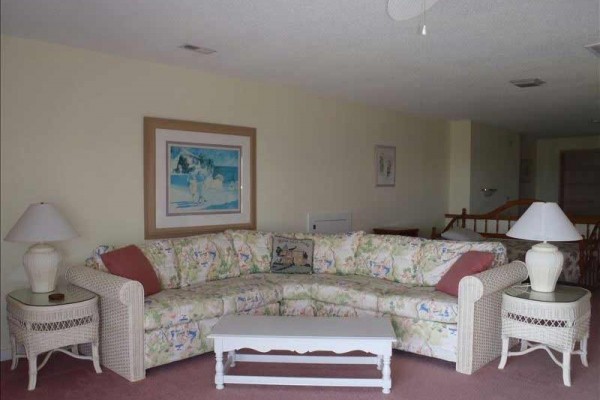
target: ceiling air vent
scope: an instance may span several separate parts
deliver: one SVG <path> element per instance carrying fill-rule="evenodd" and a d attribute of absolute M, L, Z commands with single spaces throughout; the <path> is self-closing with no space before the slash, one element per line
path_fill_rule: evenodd
<path fill-rule="evenodd" d="M 600 42 L 596 43 L 583 46 L 595 55 L 595 56 L 600 57 Z"/>
<path fill-rule="evenodd" d="M 211 54 L 216 53 L 216 50 L 204 47 L 201 47 L 189 44 L 185 44 L 181 46 L 180 47 L 180 48 L 202 54 L 207 55 Z"/>
<path fill-rule="evenodd" d="M 523 88 L 535 87 L 540 86 L 546 83 L 546 82 L 540 79 L 536 78 L 531 78 L 529 79 L 512 80 L 509 82 L 518 87 Z"/>

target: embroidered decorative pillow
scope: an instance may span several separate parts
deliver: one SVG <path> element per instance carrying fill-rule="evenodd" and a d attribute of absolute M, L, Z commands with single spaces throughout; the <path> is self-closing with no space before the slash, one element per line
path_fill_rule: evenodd
<path fill-rule="evenodd" d="M 278 273 L 305 274 L 311 274 L 313 270 L 313 254 L 314 244 L 312 239 L 297 239 L 279 236 L 273 236 L 273 251 L 271 265 L 271 273 Z"/>

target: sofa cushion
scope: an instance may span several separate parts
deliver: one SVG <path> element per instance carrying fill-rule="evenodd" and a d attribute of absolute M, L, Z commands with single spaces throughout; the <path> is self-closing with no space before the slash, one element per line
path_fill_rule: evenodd
<path fill-rule="evenodd" d="M 145 297 L 161 291 L 159 280 L 152 266 L 148 260 L 138 247 L 134 245 L 130 245 L 125 247 L 102 254 L 100 257 L 106 267 L 112 274 L 140 282 L 143 287 Z"/>
<path fill-rule="evenodd" d="M 144 254 L 151 264 L 156 273 L 161 285 L 161 289 L 171 289 L 180 287 L 180 279 L 178 269 L 177 259 L 173 247 L 171 240 L 167 239 L 162 239 L 158 240 L 152 240 L 138 246 Z"/>
<path fill-rule="evenodd" d="M 144 304 L 144 329 L 147 331 L 161 328 L 165 328 L 189 322 L 203 320 L 209 318 L 219 317 L 223 315 L 223 301 L 220 297 L 183 289 L 172 289 L 170 290 L 164 290 L 151 296 L 146 297 Z"/>
<path fill-rule="evenodd" d="M 203 282 L 240 276 L 240 271 L 236 256 L 232 244 L 227 235 L 220 233 L 216 234 L 209 234 L 183 238 L 172 240 L 179 267 L 181 287 L 198 284 Z"/>
<path fill-rule="evenodd" d="M 277 285 L 282 289 L 282 298 L 285 300 L 289 300 L 312 299 L 313 285 L 319 277 L 313 274 L 312 275 L 302 274 L 263 274 L 264 278 L 268 281 Z"/>
<path fill-rule="evenodd" d="M 446 293 L 453 296 L 458 296 L 458 289 L 460 280 L 464 277 L 481 272 L 489 268 L 493 261 L 494 257 L 492 253 L 475 251 L 470 251 L 461 255 L 448 271 L 435 286 L 436 290 Z"/>
<path fill-rule="evenodd" d="M 420 254 L 417 258 L 416 266 L 419 272 L 422 276 L 422 284 L 425 286 L 435 286 L 457 260 L 463 254 L 469 251 L 475 251 L 490 252 L 494 254 L 494 261 L 491 267 L 496 267 L 507 263 L 506 250 L 503 244 L 496 242 L 460 242 L 440 240 L 427 240 L 421 247 Z"/>
<path fill-rule="evenodd" d="M 244 230 L 229 230 L 224 233 L 229 236 L 233 244 L 238 260 L 241 275 L 269 272 L 270 268 L 272 253 L 272 242 L 273 234 L 268 232 L 263 232 Z"/>
<path fill-rule="evenodd" d="M 299 239 L 312 239 L 314 242 L 314 254 L 313 258 L 314 266 L 313 271 L 316 273 L 327 274 L 350 275 L 356 273 L 355 255 L 360 239 L 364 233 L 359 231 L 345 234 L 316 234 L 296 233 L 295 237 Z"/>
<path fill-rule="evenodd" d="M 273 238 L 273 250 L 271 262 L 271 267 L 270 271 L 273 273 L 294 274 L 311 274 L 313 271 L 313 261 L 314 243 L 312 239 L 299 239 L 274 235 Z"/>
<path fill-rule="evenodd" d="M 378 279 L 359 276 L 335 276 L 325 274 L 318 276 L 313 286 L 312 298 L 317 301 L 351 307 L 374 312 L 378 312 L 378 298 L 385 293 L 385 288 L 377 284 Z"/>
<path fill-rule="evenodd" d="M 394 289 L 389 291 L 384 295 L 379 298 L 378 308 L 380 312 L 391 315 L 437 322 L 450 323 L 457 323 L 458 317 L 458 299 L 455 297 L 442 292 L 437 291 L 432 287 L 408 287 L 399 285 Z"/>
<path fill-rule="evenodd" d="M 422 281 L 421 273 L 417 270 L 418 259 L 421 255 L 420 249 L 426 239 L 394 235 L 379 235 L 367 234 L 362 236 L 356 254 L 357 274 L 367 276 L 375 277 L 412 285 L 420 285 Z"/>
<path fill-rule="evenodd" d="M 214 281 L 206 282 L 202 284 L 191 286 L 185 289 L 200 296 L 220 299 L 223 304 L 223 315 L 233 314 L 251 310 L 282 300 L 281 289 L 278 285 L 267 281 L 260 273 L 246 276 Z"/>

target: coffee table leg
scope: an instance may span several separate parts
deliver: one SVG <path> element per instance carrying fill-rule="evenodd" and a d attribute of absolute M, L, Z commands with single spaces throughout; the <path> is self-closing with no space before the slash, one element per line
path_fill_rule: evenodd
<path fill-rule="evenodd" d="M 231 360 L 229 365 L 231 366 L 229 367 L 234 367 L 236 364 L 236 355 L 235 350 L 230 350 L 228 354 L 229 359 Z"/>
<path fill-rule="evenodd" d="M 383 393 L 385 394 L 389 394 L 391 389 L 391 357 L 388 355 L 384 355 L 383 358 L 382 379 L 383 381 Z"/>
<path fill-rule="evenodd" d="M 223 356 L 223 352 L 220 350 L 215 350 L 216 362 L 216 369 L 215 380 L 216 388 L 220 390 L 224 388 L 224 375 Z"/>
<path fill-rule="evenodd" d="M 377 369 L 381 371 L 383 367 L 383 356 L 379 355 L 377 357 Z"/>

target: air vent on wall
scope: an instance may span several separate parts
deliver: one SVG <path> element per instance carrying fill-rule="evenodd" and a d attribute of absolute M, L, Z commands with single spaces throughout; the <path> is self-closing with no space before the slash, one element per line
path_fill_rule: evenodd
<path fill-rule="evenodd" d="M 185 44 L 179 47 L 183 49 L 195 52 L 206 55 L 216 53 L 216 50 L 211 49 L 209 48 L 201 47 L 189 44 Z"/>
<path fill-rule="evenodd" d="M 595 56 L 600 57 L 600 42 L 596 43 L 583 46 L 595 55 Z"/>
<path fill-rule="evenodd" d="M 509 82 L 516 86 L 522 88 L 535 87 L 540 86 L 546 83 L 547 82 L 540 80 L 542 79 L 534 78 L 530 78 L 528 79 L 512 80 Z"/>

